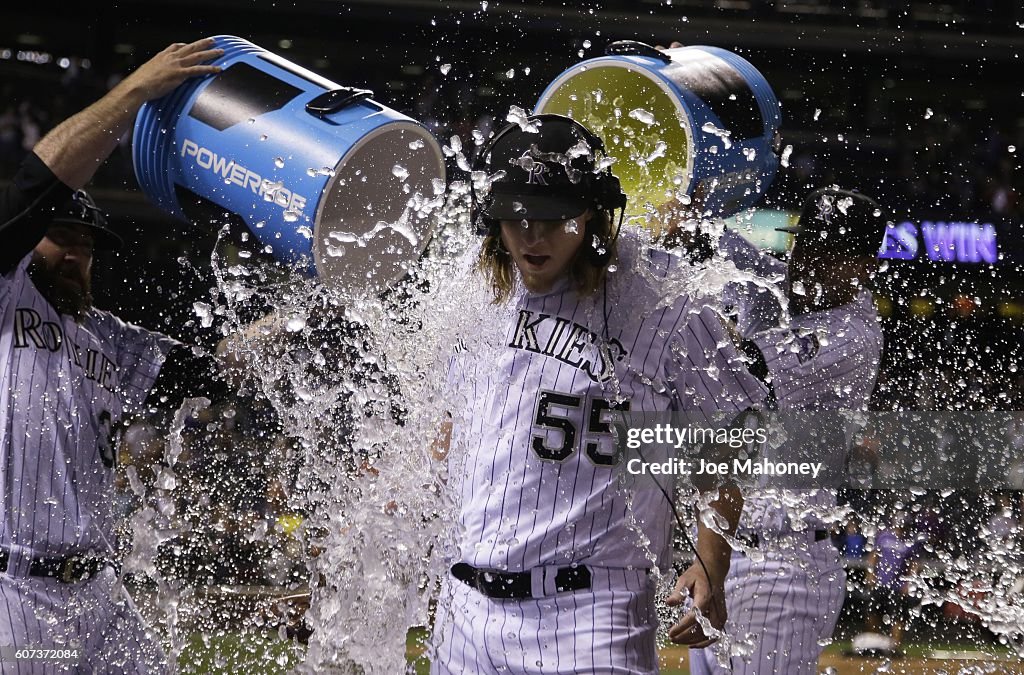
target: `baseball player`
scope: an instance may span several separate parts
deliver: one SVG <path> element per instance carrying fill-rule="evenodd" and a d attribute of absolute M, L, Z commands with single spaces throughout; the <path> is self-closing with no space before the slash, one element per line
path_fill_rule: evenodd
<path fill-rule="evenodd" d="M 96 103 L 63 122 L 39 141 L 0 200 L 0 372 L 0 501 L 0 649 L 0 674 L 52 672 L 59 667 L 84 672 L 124 673 L 157 672 L 166 667 L 165 658 L 117 582 L 112 556 L 114 451 L 113 433 L 120 421 L 143 406 L 151 389 L 156 401 L 182 394 L 220 396 L 226 387 L 213 376 L 213 365 L 167 337 L 128 324 L 91 306 L 90 273 L 94 249 L 117 247 L 119 240 L 82 187 L 111 152 L 145 101 L 165 94 L 189 77 L 217 72 L 218 68 L 202 64 L 219 55 L 211 40 L 172 45 L 141 66 Z M 56 650 L 65 657 L 62 664 L 47 660 L 25 649 Z M 163 382 L 154 388 L 159 372 Z"/>
<path fill-rule="evenodd" d="M 448 459 L 460 505 L 458 558 L 451 568 L 436 615 L 432 673 L 657 673 L 654 568 L 668 569 L 671 513 L 666 496 L 653 491 L 624 495 L 612 479 L 618 462 L 608 411 L 746 410 L 762 401 L 765 389 L 748 371 L 726 335 L 720 317 L 691 297 L 662 299 L 658 281 L 671 274 L 682 259 L 649 249 L 639 232 L 615 228 L 612 215 L 626 204 L 615 176 L 596 167 L 602 141 L 573 120 L 555 115 L 539 115 L 500 130 L 481 153 L 476 169 L 489 177 L 491 191 L 475 207 L 475 221 L 484 238 L 476 266 L 491 289 L 500 327 L 500 343 L 476 355 L 471 338 L 449 376 L 464 394 L 466 410 L 454 411 Z M 684 592 L 714 629 L 724 624 L 721 582 L 729 562 L 729 546 L 700 521 L 696 548 L 702 562 L 682 573 L 668 604 L 681 605 Z M 670 639 L 699 647 L 713 643 L 691 609 L 669 631 Z M 736 492 L 722 490 L 712 504 L 732 523 L 741 509 Z"/>
<path fill-rule="evenodd" d="M 822 410 L 865 410 L 877 377 L 883 338 L 871 295 L 865 285 L 877 267 L 876 256 L 884 235 L 885 221 L 878 203 L 863 194 L 825 187 L 807 197 L 798 225 L 786 230 L 797 234 L 789 263 L 787 286 L 792 322 L 786 327 L 763 331 L 742 342 L 742 350 L 752 357 L 752 371 L 765 380 L 779 409 Z M 748 656 L 719 660 L 711 649 L 691 650 L 691 673 L 815 674 L 823 642 L 831 638 L 844 597 L 845 574 L 824 522 L 811 515 L 798 524 L 778 500 L 748 496 L 737 537 L 763 554 L 763 560 L 754 562 L 742 552 L 735 552 L 726 582 L 727 634 L 754 643 Z M 846 448 L 849 440 L 844 430 L 815 430 L 801 441 L 823 449 L 822 442 Z M 835 506 L 835 495 L 827 489 L 803 494 L 803 505 L 824 509 Z"/>

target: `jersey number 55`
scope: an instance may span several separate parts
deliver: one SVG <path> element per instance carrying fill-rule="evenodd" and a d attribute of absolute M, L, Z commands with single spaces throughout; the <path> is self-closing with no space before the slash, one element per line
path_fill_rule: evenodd
<path fill-rule="evenodd" d="M 537 403 L 533 427 L 543 432 L 532 436 L 532 449 L 542 459 L 552 461 L 566 461 L 577 449 L 578 430 L 583 427 L 582 441 L 586 455 L 595 465 L 612 467 L 620 462 L 621 454 L 617 436 L 608 419 L 610 411 L 629 411 L 629 401 L 611 403 L 601 398 L 594 398 L 541 390 Z M 544 432 L 553 430 L 561 432 L 561 444 L 556 446 L 549 445 L 550 434 Z M 610 444 L 611 453 L 607 448 Z"/>

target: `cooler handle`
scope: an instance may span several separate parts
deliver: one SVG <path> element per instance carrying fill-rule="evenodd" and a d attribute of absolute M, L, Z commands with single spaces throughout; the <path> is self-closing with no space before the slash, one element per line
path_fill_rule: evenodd
<path fill-rule="evenodd" d="M 348 87 L 339 87 L 319 95 L 307 103 L 305 107 L 306 111 L 314 116 L 321 117 L 337 112 L 357 102 L 374 96 L 371 90 Z"/>
<path fill-rule="evenodd" d="M 622 40 L 609 43 L 605 49 L 605 55 L 627 55 L 643 56 L 657 59 L 665 63 L 670 63 L 673 59 L 662 51 L 642 42 L 633 40 Z"/>

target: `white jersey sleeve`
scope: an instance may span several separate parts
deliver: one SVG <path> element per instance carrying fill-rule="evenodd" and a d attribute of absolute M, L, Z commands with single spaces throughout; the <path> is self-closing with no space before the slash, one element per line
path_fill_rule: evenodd
<path fill-rule="evenodd" d="M 764 357 L 779 407 L 783 409 L 863 409 L 874 387 L 882 352 L 882 334 L 871 294 L 865 291 L 853 303 L 826 311 L 812 312 L 794 317 L 789 327 L 765 331 L 752 338 Z"/>
<path fill-rule="evenodd" d="M 96 312 L 96 331 L 102 335 L 102 339 L 116 346 L 116 365 L 123 374 L 120 380 L 119 392 L 123 400 L 124 412 L 127 416 L 138 412 L 149 390 L 153 385 L 158 375 L 160 368 L 170 351 L 176 347 L 184 347 L 182 343 L 169 337 L 126 322 L 107 312 Z"/>
<path fill-rule="evenodd" d="M 698 311 L 694 311 L 685 325 L 676 335 L 672 345 L 673 358 L 665 363 L 668 379 L 675 392 L 675 410 L 708 412 L 723 411 L 740 411 L 752 408 L 762 403 L 766 393 L 764 387 L 748 370 L 745 359 L 739 353 L 723 326 L 721 317 L 712 308 L 704 307 Z"/>
<path fill-rule="evenodd" d="M 783 261 L 758 249 L 740 234 L 732 229 L 725 229 L 718 242 L 718 253 L 734 264 L 739 271 L 751 273 L 759 278 L 755 281 L 729 282 L 723 290 L 723 302 L 728 312 L 735 316 L 737 332 L 744 338 L 748 338 L 756 333 L 778 325 L 782 311 L 782 303 L 776 293 L 779 284 L 785 277 L 787 269 Z"/>

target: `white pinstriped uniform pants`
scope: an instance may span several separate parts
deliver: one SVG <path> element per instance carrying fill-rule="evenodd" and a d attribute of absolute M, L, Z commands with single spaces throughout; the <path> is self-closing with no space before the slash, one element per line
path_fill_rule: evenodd
<path fill-rule="evenodd" d="M 657 673 L 655 639 L 657 620 L 654 605 L 654 584 L 646 571 L 591 567 L 593 588 L 526 599 L 491 599 L 450 576 L 445 582 L 436 615 L 431 660 L 431 675 L 496 674 L 553 675 L 585 673 L 616 675 Z"/>
<path fill-rule="evenodd" d="M 78 664 L 39 661 L 0 661 L 0 675 L 30 675 L 60 673 L 146 674 L 167 672 L 166 657 L 158 643 L 147 631 L 137 611 L 127 603 L 112 569 L 108 568 L 87 581 L 70 584 L 47 578 L 19 578 L 0 573 L 0 645 L 6 646 L 60 649 L 70 645 L 78 645 L 81 655 Z"/>
<path fill-rule="evenodd" d="M 754 563 L 742 554 L 734 551 L 725 589 L 728 618 L 725 632 L 737 639 L 752 634 L 753 650 L 748 659 L 736 655 L 729 661 L 731 668 L 719 664 L 713 651 L 714 647 L 690 651 L 690 671 L 692 675 L 815 675 L 822 646 L 820 642 L 831 637 L 844 599 L 846 576 L 837 551 L 829 539 L 817 542 L 794 542 L 791 548 L 780 553 L 774 540 L 764 545 L 765 561 Z"/>

